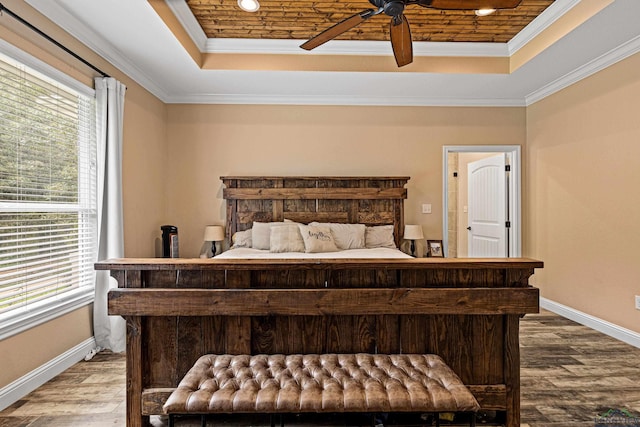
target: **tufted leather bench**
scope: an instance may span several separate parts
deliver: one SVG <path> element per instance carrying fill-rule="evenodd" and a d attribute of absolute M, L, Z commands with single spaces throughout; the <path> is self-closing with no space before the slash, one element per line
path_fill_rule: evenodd
<path fill-rule="evenodd" d="M 363 412 L 476 412 L 480 407 L 475 398 L 451 369 L 439 356 L 430 354 L 301 354 L 277 355 L 206 355 L 199 358 L 164 404 L 163 409 L 168 414 L 257 413 L 291 413 L 314 412 L 318 413 Z"/>

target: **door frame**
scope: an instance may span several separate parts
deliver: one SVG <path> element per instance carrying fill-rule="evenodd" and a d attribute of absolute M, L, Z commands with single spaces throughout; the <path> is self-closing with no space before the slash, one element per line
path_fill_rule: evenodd
<path fill-rule="evenodd" d="M 509 218 L 511 222 L 511 229 L 509 235 L 510 257 L 521 257 L 522 249 L 521 232 L 522 228 L 521 205 L 521 147 L 518 145 L 473 145 L 471 146 L 443 146 L 443 230 L 443 253 L 448 254 L 448 182 L 449 171 L 448 164 L 448 157 L 449 153 L 505 153 L 509 155 L 511 168 L 508 179 L 510 186 L 510 193 L 508 202 Z"/>

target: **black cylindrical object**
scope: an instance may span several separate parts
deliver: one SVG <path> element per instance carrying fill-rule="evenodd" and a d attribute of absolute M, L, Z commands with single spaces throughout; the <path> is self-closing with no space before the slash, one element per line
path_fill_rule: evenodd
<path fill-rule="evenodd" d="M 165 258 L 178 258 L 178 231 L 177 227 L 170 225 L 161 225 L 162 235 L 162 256 Z"/>

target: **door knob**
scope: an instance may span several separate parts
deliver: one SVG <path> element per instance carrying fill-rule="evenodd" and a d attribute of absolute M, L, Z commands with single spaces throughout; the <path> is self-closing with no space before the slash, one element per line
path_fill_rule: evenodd
<path fill-rule="evenodd" d="M 469 226 L 468 225 L 467 230 L 471 231 L 471 227 Z"/>

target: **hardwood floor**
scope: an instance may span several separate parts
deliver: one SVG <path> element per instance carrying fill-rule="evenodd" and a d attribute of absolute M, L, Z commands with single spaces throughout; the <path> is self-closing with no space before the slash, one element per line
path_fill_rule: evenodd
<path fill-rule="evenodd" d="M 544 310 L 539 314 L 526 316 L 521 323 L 522 427 L 596 427 L 595 418 L 609 409 L 626 410 L 637 417 L 640 413 L 640 349 L 633 347 Z M 80 362 L 0 413 L 0 427 L 54 427 L 67 426 L 90 427 L 125 426 L 125 364 L 123 355 L 101 352 L 88 362 Z M 316 415 L 314 424 L 304 419 L 287 419 L 287 427 L 306 425 L 366 425 L 367 421 L 352 418 L 348 420 L 320 419 Z M 208 425 L 244 426 L 265 424 L 244 418 L 217 422 Z M 179 426 L 199 426 L 198 420 L 186 419 L 179 422 Z M 158 427 L 166 425 L 165 419 L 155 418 L 151 422 Z M 430 425 L 413 421 L 402 424 L 397 419 L 395 425 Z M 483 424 L 482 419 L 477 425 L 493 425 L 489 413 Z M 610 424 L 599 424 L 614 427 L 620 425 L 631 426 L 640 424 Z"/>
<path fill-rule="evenodd" d="M 0 427 L 40 427 L 83 426 L 88 427 L 125 426 L 125 359 L 123 355 L 108 353 L 98 353 L 91 361 L 78 363 L 20 400 L 0 413 Z"/>
<path fill-rule="evenodd" d="M 637 416 L 640 412 L 640 349 L 627 344 L 549 312 L 543 312 L 536 315 L 526 316 L 521 323 L 521 420 L 533 427 L 562 427 L 595 426 L 594 419 L 608 409 L 627 409 Z"/>

